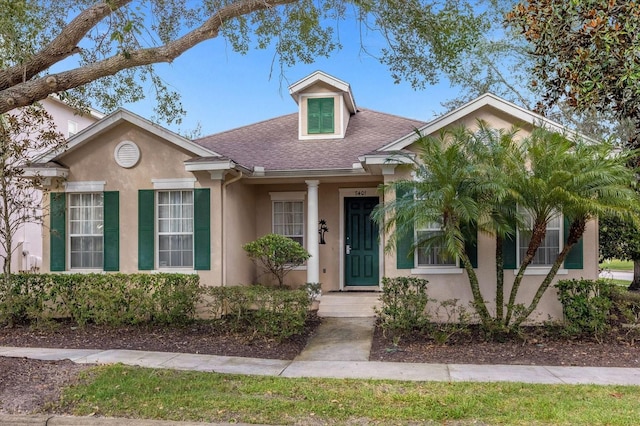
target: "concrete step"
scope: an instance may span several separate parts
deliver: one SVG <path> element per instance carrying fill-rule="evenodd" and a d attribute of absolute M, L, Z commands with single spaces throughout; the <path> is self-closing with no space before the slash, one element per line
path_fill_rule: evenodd
<path fill-rule="evenodd" d="M 380 293 L 346 292 L 340 292 L 338 293 L 326 293 L 321 296 L 319 305 L 318 316 L 323 317 L 371 317 L 375 316 L 374 308 L 382 306 L 379 299 Z"/>

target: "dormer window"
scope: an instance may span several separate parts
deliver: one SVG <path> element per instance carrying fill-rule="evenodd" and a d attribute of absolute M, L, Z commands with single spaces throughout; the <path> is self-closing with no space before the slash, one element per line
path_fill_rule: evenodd
<path fill-rule="evenodd" d="M 298 140 L 318 140 L 341 139 L 345 138 L 350 119 L 356 113 L 357 109 L 349 84 L 322 72 L 318 71 L 290 86 L 289 92 L 298 105 Z"/>
<path fill-rule="evenodd" d="M 308 134 L 334 134 L 334 97 L 329 98 L 308 98 Z"/>

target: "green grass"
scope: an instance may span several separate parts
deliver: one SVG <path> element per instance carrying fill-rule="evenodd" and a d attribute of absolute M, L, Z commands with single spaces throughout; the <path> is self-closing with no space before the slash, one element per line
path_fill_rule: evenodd
<path fill-rule="evenodd" d="M 543 385 L 508 383 L 465 383 L 316 379 L 289 379 L 277 377 L 227 375 L 169 370 L 159 370 L 113 365 L 93 368 L 82 384 L 67 389 L 58 408 L 72 414 L 192 421 L 261 423 L 266 424 L 422 424 L 431 420 L 438 423 L 453 421 L 464 423 L 523 425 L 636 425 L 640 416 L 640 387 L 623 386 L 561 385 Z"/>
<path fill-rule="evenodd" d="M 630 280 L 626 280 L 616 279 L 605 278 L 606 281 L 615 285 L 627 287 L 631 284 L 631 281 Z"/>
<path fill-rule="evenodd" d="M 606 270 L 617 271 L 633 271 L 633 261 L 624 261 L 616 259 L 609 259 L 599 264 L 600 269 Z"/>

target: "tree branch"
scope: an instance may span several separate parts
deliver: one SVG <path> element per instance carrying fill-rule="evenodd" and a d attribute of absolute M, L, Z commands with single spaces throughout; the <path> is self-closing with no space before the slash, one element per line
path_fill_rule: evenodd
<path fill-rule="evenodd" d="M 45 98 L 50 94 L 68 90 L 86 84 L 103 77 L 114 75 L 121 70 L 163 62 L 171 62 L 187 50 L 204 41 L 218 36 L 220 29 L 225 21 L 257 11 L 281 5 L 293 3 L 299 0 L 243 0 L 224 6 L 207 20 L 199 27 L 179 38 L 162 46 L 133 51 L 126 54 L 120 53 L 104 60 L 66 71 L 19 83 L 0 90 L 0 114 L 16 108 L 26 106 Z M 131 0 L 121 0 L 113 3 L 121 6 Z M 32 59 L 37 62 L 42 52 Z M 63 31 L 67 31 L 68 25 Z M 46 56 L 51 60 L 52 56 Z"/>
<path fill-rule="evenodd" d="M 103 3 L 97 4 L 83 11 L 66 26 L 59 35 L 39 52 L 29 58 L 22 64 L 0 71 L 0 90 L 4 90 L 22 82 L 28 81 L 39 73 L 79 51 L 78 44 L 87 33 L 103 19 L 117 9 L 131 2 L 133 0 L 114 0 L 110 5 Z"/>

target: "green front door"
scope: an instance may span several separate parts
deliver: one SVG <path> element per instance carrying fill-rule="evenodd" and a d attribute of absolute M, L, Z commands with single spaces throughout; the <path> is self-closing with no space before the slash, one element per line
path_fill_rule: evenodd
<path fill-rule="evenodd" d="M 352 198 L 345 198 L 345 213 L 346 229 L 344 254 L 345 258 L 345 286 L 379 286 L 379 266 L 378 225 L 372 221 L 371 216 L 372 211 L 379 201 L 378 197 L 357 197 Z"/>

